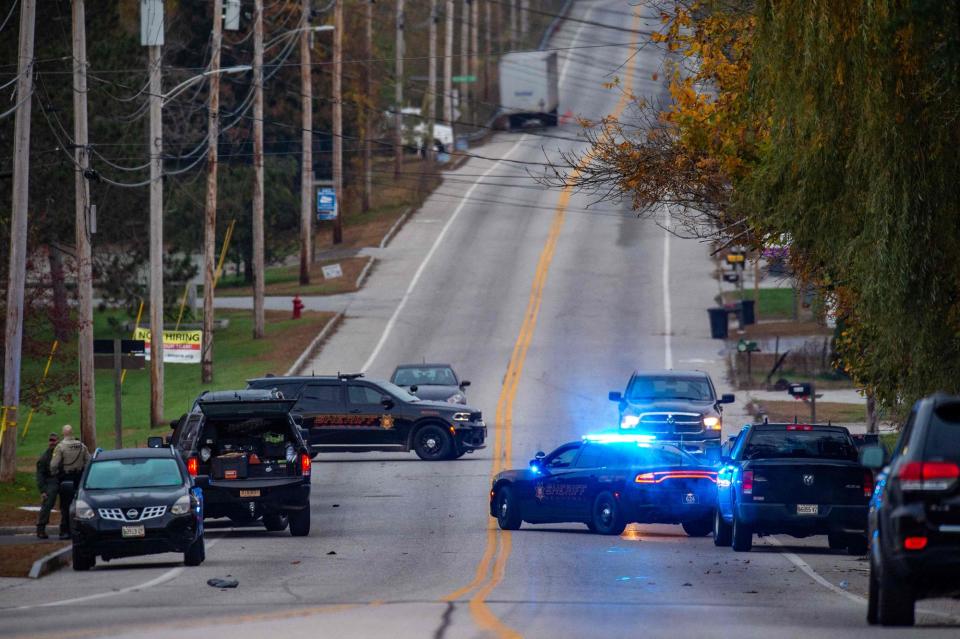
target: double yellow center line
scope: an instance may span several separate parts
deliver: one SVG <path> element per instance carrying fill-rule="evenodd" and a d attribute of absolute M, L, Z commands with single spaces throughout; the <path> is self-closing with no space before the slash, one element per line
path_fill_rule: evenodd
<path fill-rule="evenodd" d="M 546 242 L 541 252 L 535 272 L 528 303 L 521 328 L 513 349 L 497 406 L 494 427 L 493 461 L 490 478 L 512 465 L 512 448 L 513 406 L 522 374 L 526 356 L 534 334 L 550 267 L 563 226 L 573 189 L 568 186 L 561 192 Z M 478 627 L 505 639 L 516 639 L 523 635 L 502 622 L 488 607 L 487 598 L 501 582 L 505 574 L 506 564 L 512 549 L 512 540 L 510 531 L 497 531 L 495 520 L 491 519 L 486 532 L 486 546 L 473 578 L 467 585 L 444 596 L 442 600 L 446 602 L 458 601 L 469 593 L 475 592 L 469 601 L 470 612 Z M 635 51 L 627 63 L 621 97 L 612 115 L 618 119 L 631 100 L 634 67 L 637 56 Z M 640 15 L 635 11 L 633 18 L 633 49 L 637 43 Z M 573 171 L 572 178 L 578 177 L 591 159 L 586 155 Z"/>

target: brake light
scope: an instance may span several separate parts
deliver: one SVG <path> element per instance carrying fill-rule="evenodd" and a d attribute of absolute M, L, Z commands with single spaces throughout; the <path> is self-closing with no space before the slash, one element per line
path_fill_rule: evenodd
<path fill-rule="evenodd" d="M 198 475 L 199 467 L 199 460 L 195 457 L 191 457 L 187 459 L 187 469 L 190 476 L 195 477 Z"/>
<path fill-rule="evenodd" d="M 658 484 L 671 479 L 704 479 L 716 483 L 717 473 L 712 471 L 665 471 L 644 473 L 638 474 L 635 478 L 635 483 L 642 484 Z"/>
<path fill-rule="evenodd" d="M 903 466 L 898 473 L 897 477 L 900 481 L 903 490 L 930 491 L 940 491 L 949 489 L 960 477 L 960 466 L 951 462 L 910 462 Z"/>
<path fill-rule="evenodd" d="M 874 489 L 874 477 L 872 471 L 865 469 L 863 479 L 863 494 L 865 498 L 869 498 L 872 496 Z"/>
<path fill-rule="evenodd" d="M 651 484 L 656 483 L 655 477 L 654 473 L 643 473 L 637 475 L 635 479 L 635 483 L 642 484 Z"/>
<path fill-rule="evenodd" d="M 928 544 L 928 537 L 908 537 L 904 539 L 904 548 L 907 550 L 916 551 L 923 550 Z"/>
<path fill-rule="evenodd" d="M 748 495 L 752 495 L 753 490 L 753 486 L 754 472 L 749 470 L 743 472 L 742 483 L 742 493 Z"/>
<path fill-rule="evenodd" d="M 793 424 L 791 425 L 787 425 L 786 428 L 787 431 L 813 431 L 813 425 L 805 425 Z"/>
<path fill-rule="evenodd" d="M 302 476 L 306 477 L 311 475 L 311 467 L 312 463 L 311 458 L 308 454 L 302 453 L 300 457 L 301 470 Z"/>

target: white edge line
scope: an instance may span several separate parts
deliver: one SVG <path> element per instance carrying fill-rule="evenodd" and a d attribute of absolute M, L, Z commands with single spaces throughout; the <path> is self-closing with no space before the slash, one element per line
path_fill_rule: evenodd
<path fill-rule="evenodd" d="M 459 205 L 444 225 L 442 229 L 416 271 L 401 299 L 390 318 L 371 354 L 361 368 L 361 372 L 366 372 L 375 360 L 390 334 L 397 321 L 398 316 L 405 306 L 424 271 L 450 228 L 470 199 L 475 189 L 482 184 L 486 177 L 496 169 L 501 163 L 502 159 L 493 163 L 467 191 Z M 514 143 L 503 157 L 503 160 L 507 158 L 529 137 L 525 134 Z"/>

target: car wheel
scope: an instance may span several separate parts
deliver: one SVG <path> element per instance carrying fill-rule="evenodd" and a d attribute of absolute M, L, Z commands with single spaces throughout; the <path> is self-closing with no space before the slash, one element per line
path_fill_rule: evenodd
<path fill-rule="evenodd" d="M 886 626 L 913 626 L 915 621 L 915 595 L 913 585 L 908 581 L 894 579 L 888 571 L 882 571 L 878 576 L 877 583 L 878 587 L 877 600 L 877 618 L 880 624 Z"/>
<path fill-rule="evenodd" d="M 96 562 L 96 556 L 92 554 L 85 552 L 81 545 L 74 543 L 72 547 L 72 563 L 74 571 L 87 571 L 94 567 Z"/>
<path fill-rule="evenodd" d="M 291 512 L 288 517 L 290 532 L 292 536 L 298 537 L 309 536 L 311 516 L 309 505 L 301 510 Z"/>
<path fill-rule="evenodd" d="M 288 525 L 288 519 L 287 515 L 278 513 L 276 514 L 272 514 L 264 515 L 263 522 L 266 530 L 272 532 L 284 531 Z"/>
<path fill-rule="evenodd" d="M 608 492 L 602 492 L 595 499 L 592 512 L 593 516 L 592 521 L 596 533 L 606 535 L 620 535 L 624 530 L 626 525 L 620 505 L 614 496 Z"/>
<path fill-rule="evenodd" d="M 865 535 L 852 535 L 848 537 L 846 549 L 849 555 L 856 556 L 862 556 L 867 554 L 868 550 L 868 542 Z"/>
<path fill-rule="evenodd" d="M 724 520 L 718 508 L 714 511 L 713 534 L 713 541 L 715 546 L 722 547 L 730 547 L 732 540 L 732 532 L 731 525 Z"/>
<path fill-rule="evenodd" d="M 871 558 L 869 573 L 868 598 L 867 621 L 869 625 L 875 625 L 879 622 L 878 615 L 878 607 L 879 585 L 877 577 L 877 571 Z"/>
<path fill-rule="evenodd" d="M 831 550 L 843 550 L 847 548 L 848 543 L 848 539 L 847 535 L 840 533 L 830 533 L 828 536 L 828 545 Z"/>
<path fill-rule="evenodd" d="M 184 554 L 184 564 L 187 566 L 199 566 L 205 559 L 205 548 L 203 536 L 200 536 L 196 541 L 195 540 Z"/>
<path fill-rule="evenodd" d="M 734 515 L 731 534 L 731 544 L 734 551 L 739 552 L 748 552 L 752 549 L 753 531 L 746 525 L 740 522 L 738 518 Z"/>
<path fill-rule="evenodd" d="M 522 512 L 515 496 L 512 488 L 508 486 L 503 486 L 498 490 L 496 504 L 497 523 L 502 530 L 516 530 L 520 528 L 522 524 Z"/>
<path fill-rule="evenodd" d="M 418 429 L 414 436 L 414 450 L 422 460 L 433 461 L 449 459 L 453 452 L 453 442 L 448 432 L 439 426 L 430 424 Z"/>
<path fill-rule="evenodd" d="M 703 537 L 710 534 L 713 528 L 714 523 L 711 517 L 705 516 L 697 519 L 681 522 L 681 525 L 686 534 L 691 537 Z"/>

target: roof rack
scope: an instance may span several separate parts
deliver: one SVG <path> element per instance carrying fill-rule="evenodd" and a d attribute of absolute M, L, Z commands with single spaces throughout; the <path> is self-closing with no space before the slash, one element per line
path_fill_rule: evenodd
<path fill-rule="evenodd" d="M 363 377 L 365 373 L 340 373 L 339 371 L 337 375 L 340 380 L 345 380 L 347 381 Z"/>

